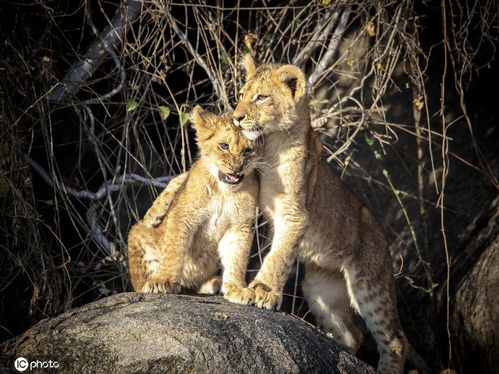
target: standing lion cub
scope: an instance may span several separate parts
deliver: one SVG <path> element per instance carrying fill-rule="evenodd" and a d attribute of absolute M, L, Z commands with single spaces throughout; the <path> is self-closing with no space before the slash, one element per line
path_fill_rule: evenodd
<path fill-rule="evenodd" d="M 129 270 L 134 291 L 179 293 L 182 287 L 196 291 L 203 292 L 217 281 L 215 274 L 220 260 L 223 270 L 221 289 L 226 299 L 233 302 L 247 304 L 253 302 L 254 292 L 246 287 L 245 276 L 252 239 L 258 192 L 258 185 L 253 170 L 257 161 L 257 150 L 255 142 L 247 139 L 233 123 L 230 113 L 218 116 L 196 107 L 191 114 L 191 119 L 196 132 L 197 143 L 200 149 L 200 157 L 192 166 L 190 171 L 175 178 L 158 198 L 142 220 L 131 228 L 128 238 Z"/>
<path fill-rule="evenodd" d="M 406 341 L 397 312 L 391 256 L 382 229 L 371 213 L 349 190 L 321 156 L 321 141 L 311 126 L 305 76 L 300 69 L 291 65 L 263 65 L 257 68 L 251 56 L 246 55 L 246 82 L 240 92 L 240 100 L 234 112 L 234 121 L 249 139 L 264 138 L 263 162 L 266 166 L 260 173 L 260 192 L 258 205 L 272 225 L 274 230 L 270 252 L 266 256 L 259 272 L 249 286 L 255 293 L 256 306 L 272 309 L 280 307 L 284 284 L 296 259 L 305 264 L 305 276 L 302 287 L 311 310 L 322 329 L 354 353 L 359 346 L 361 335 L 353 323 L 350 305 L 362 316 L 376 341 L 380 357 L 378 369 L 382 374 L 398 374 L 403 372 L 406 352 Z"/>

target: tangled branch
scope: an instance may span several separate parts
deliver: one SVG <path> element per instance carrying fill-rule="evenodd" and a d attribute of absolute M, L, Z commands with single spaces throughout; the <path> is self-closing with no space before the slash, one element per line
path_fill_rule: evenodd
<path fill-rule="evenodd" d="M 47 184 L 53 188 L 60 194 L 65 194 L 80 199 L 85 199 L 93 201 L 97 201 L 109 196 L 110 192 L 121 192 L 126 185 L 141 184 L 150 185 L 161 188 L 165 188 L 168 182 L 176 176 L 167 176 L 152 178 L 146 178 L 136 174 L 125 174 L 103 184 L 95 193 L 87 190 L 77 190 L 67 186 L 60 182 L 56 183 L 52 180 L 48 174 L 37 162 L 26 156 L 26 159 L 30 165 Z M 98 243 L 100 243 L 111 255 L 115 254 L 116 246 L 108 238 L 103 235 L 103 231 L 98 222 L 98 218 L 96 210 L 98 208 L 94 202 L 89 207 L 86 214 L 87 221 L 91 233 Z M 125 243 L 121 243 L 121 247 L 125 247 Z"/>

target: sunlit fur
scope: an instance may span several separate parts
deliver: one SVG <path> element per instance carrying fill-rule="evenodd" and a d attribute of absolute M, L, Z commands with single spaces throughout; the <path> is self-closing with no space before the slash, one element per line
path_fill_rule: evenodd
<path fill-rule="evenodd" d="M 267 166 L 260 171 L 259 207 L 274 228 L 271 248 L 254 280 L 248 287 L 255 290 L 255 305 L 266 308 L 280 308 L 284 284 L 296 259 L 305 264 L 305 275 L 302 288 L 311 310 L 322 330 L 332 333 L 333 338 L 353 352 L 359 347 L 361 334 L 354 324 L 351 306 L 362 316 L 376 341 L 380 355 L 378 370 L 383 374 L 402 374 L 406 352 L 406 341 L 398 317 L 395 297 L 392 261 L 382 229 L 368 209 L 359 202 L 321 156 L 322 144 L 310 125 L 309 98 L 306 92 L 306 80 L 300 69 L 291 65 L 265 65 L 258 67 L 248 54 L 245 59 L 246 83 L 241 89 L 240 100 L 234 112 L 234 123 L 240 127 L 246 135 L 262 137 L 264 142 L 263 163 Z"/>
<path fill-rule="evenodd" d="M 192 165 L 191 170 L 174 178 L 153 204 L 142 220 L 131 228 L 128 238 L 128 248 L 129 268 L 133 289 L 137 291 L 178 293 L 184 288 L 200 292 L 216 292 L 221 281 L 215 277 L 219 263 L 223 269 L 221 288 L 225 298 L 233 302 L 245 304 L 251 303 L 255 293 L 246 287 L 245 276 L 249 252 L 251 247 L 258 190 L 258 184 L 253 171 L 258 162 L 259 149 L 256 143 L 247 139 L 232 122 L 232 115 L 216 116 L 196 106 L 191 116 L 201 157 Z M 245 175 L 241 182 L 236 184 L 227 184 L 220 177 L 220 172 L 234 174 L 234 169 L 238 170 L 237 175 Z"/>

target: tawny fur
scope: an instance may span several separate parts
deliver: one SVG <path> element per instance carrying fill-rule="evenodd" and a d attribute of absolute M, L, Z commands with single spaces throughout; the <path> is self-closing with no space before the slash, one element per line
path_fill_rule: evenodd
<path fill-rule="evenodd" d="M 264 65 L 257 68 L 249 54 L 245 59 L 246 83 L 241 89 L 240 100 L 233 114 L 235 122 L 249 139 L 263 138 L 264 146 L 263 162 L 266 166 L 260 170 L 260 192 L 258 205 L 272 225 L 274 230 L 271 248 L 254 280 L 249 285 L 255 292 L 255 302 L 257 306 L 271 309 L 280 307 L 284 284 L 296 259 L 305 264 L 304 295 L 320 326 L 351 351 L 356 352 L 362 336 L 353 323 L 351 306 L 362 316 L 376 341 L 380 355 L 378 370 L 384 374 L 399 374 L 403 372 L 407 345 L 397 313 L 392 261 L 384 234 L 378 222 L 341 181 L 321 156 L 321 141 L 311 126 L 305 77 L 299 68 L 291 65 Z"/>
<path fill-rule="evenodd" d="M 215 276 L 220 261 L 223 269 L 221 288 L 224 297 L 233 302 L 247 304 L 253 302 L 254 292 L 246 287 L 245 276 L 249 253 L 251 246 L 258 191 L 258 185 L 253 170 L 256 164 L 258 154 L 255 142 L 248 140 L 232 122 L 232 117 L 228 114 L 216 116 L 196 106 L 191 116 L 201 154 L 189 172 L 177 176 L 159 196 L 141 221 L 131 228 L 128 238 L 128 248 L 129 268 L 134 291 L 179 293 L 183 287 L 199 292 L 217 292 L 220 287 L 220 279 Z M 245 175 L 239 184 L 226 184 L 219 173 L 232 176 Z"/>

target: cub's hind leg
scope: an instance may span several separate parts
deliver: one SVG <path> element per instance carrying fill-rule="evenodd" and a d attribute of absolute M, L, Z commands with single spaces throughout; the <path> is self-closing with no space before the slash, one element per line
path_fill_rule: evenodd
<path fill-rule="evenodd" d="M 393 279 L 390 260 L 388 269 L 379 267 L 374 263 L 362 266 L 356 263 L 346 265 L 344 271 L 352 304 L 365 321 L 368 328 L 376 341 L 379 354 L 378 371 L 383 374 L 402 374 L 403 372 L 407 348 L 407 342 L 400 323 L 397 312 Z"/>
<path fill-rule="evenodd" d="M 157 270 L 161 260 L 160 254 L 157 250 L 157 235 L 160 234 L 156 228 L 162 223 L 179 191 L 183 186 L 188 176 L 188 172 L 184 172 L 171 180 L 167 186 L 153 203 L 142 219 L 130 229 L 127 242 L 128 246 L 128 263 L 132 286 L 133 291 L 142 291 L 146 283 Z"/>
<path fill-rule="evenodd" d="M 159 195 L 145 214 L 142 220 L 144 226 L 153 228 L 159 226 L 168 213 L 169 210 L 178 193 L 183 187 L 187 179 L 189 174 L 187 171 L 173 178 Z"/>
<path fill-rule="evenodd" d="M 151 228 L 146 226 L 140 221 L 130 229 L 128 237 L 128 262 L 132 285 L 133 290 L 137 292 L 157 292 L 180 293 L 180 283 L 176 282 L 174 278 L 163 275 L 165 267 L 176 267 L 177 261 L 169 261 L 170 257 L 164 246 L 158 243 L 158 237 L 162 237 L 162 232 L 157 228 Z"/>
<path fill-rule="evenodd" d="M 154 234 L 153 229 L 145 226 L 140 222 L 139 222 L 130 229 L 128 236 L 128 263 L 132 286 L 132 289 L 137 292 L 141 291 L 150 274 L 153 273 L 159 264 L 159 260 L 153 255 L 155 251 Z"/>
<path fill-rule="evenodd" d="M 332 333 L 334 340 L 346 348 L 352 353 L 355 353 L 359 347 L 362 335 L 353 322 L 353 311 L 350 307 L 350 302 L 343 274 L 318 267 L 314 265 L 307 264 L 305 268 L 305 275 L 302 285 L 303 293 L 314 316 L 321 329 L 327 333 Z"/>

